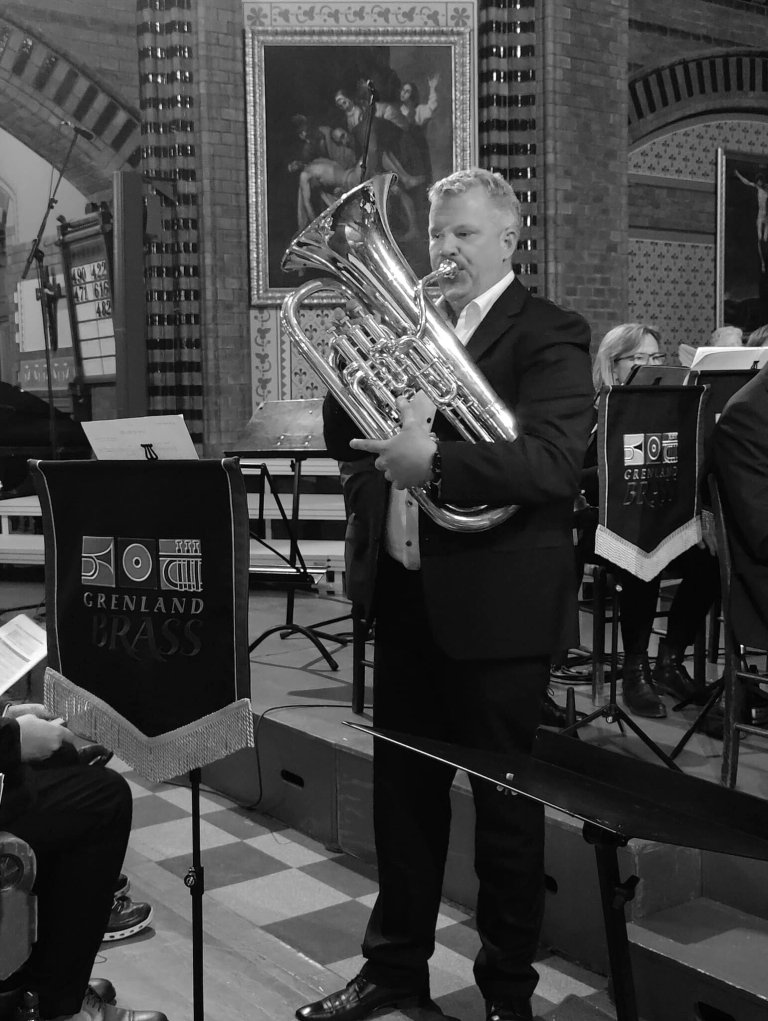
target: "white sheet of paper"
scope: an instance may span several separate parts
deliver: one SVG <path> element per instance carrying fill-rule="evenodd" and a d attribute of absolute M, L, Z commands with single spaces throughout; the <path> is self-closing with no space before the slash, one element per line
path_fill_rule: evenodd
<path fill-rule="evenodd" d="M 0 627 L 0 695 L 26 674 L 47 655 L 47 642 L 46 631 L 24 614 L 19 614 Z"/>
<path fill-rule="evenodd" d="M 81 423 L 96 457 L 102 460 L 120 459 L 125 460 L 136 460 L 198 459 L 198 454 L 182 415 L 164 415 L 85 422 Z"/>
<path fill-rule="evenodd" d="M 704 346 L 696 349 L 691 365 L 692 369 L 703 371 L 720 370 L 731 370 L 750 369 L 757 361 L 757 367 L 762 368 L 768 361 L 768 348 L 730 347 L 708 347 Z"/>

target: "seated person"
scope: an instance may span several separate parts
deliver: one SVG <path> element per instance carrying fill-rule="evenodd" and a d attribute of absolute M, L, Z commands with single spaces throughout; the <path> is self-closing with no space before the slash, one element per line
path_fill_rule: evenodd
<path fill-rule="evenodd" d="M 761 347 L 768 346 L 768 325 L 762 325 L 750 333 L 746 341 L 746 346 L 751 347 Z"/>
<path fill-rule="evenodd" d="M 669 611 L 666 638 L 660 641 L 656 662 L 651 672 L 648 652 L 659 596 L 661 575 L 647 582 L 613 565 L 609 565 L 621 589 L 619 593 L 620 624 L 624 654 L 622 697 L 626 706 L 636 715 L 658 718 L 666 717 L 666 709 L 658 693 L 671 695 L 675 699 L 702 699 L 704 686 L 696 684 L 684 666 L 686 651 L 693 641 L 718 591 L 719 583 L 717 560 L 702 544 L 686 551 L 671 564 L 669 570 L 682 578 Z M 597 392 L 603 386 L 624 385 L 634 365 L 662 364 L 664 360 L 659 344 L 661 338 L 657 330 L 644 324 L 626 323 L 611 329 L 600 343 L 593 365 L 593 381 Z M 595 561 L 594 547 L 598 498 L 597 450 L 597 426 L 596 419 L 582 474 L 582 491 L 591 514 L 581 512 L 581 528 L 577 549 L 577 568 L 580 583 L 585 561 Z"/>
<path fill-rule="evenodd" d="M 707 346 L 720 347 L 738 347 L 743 345 L 743 332 L 741 328 L 733 325 L 724 325 L 713 330 L 707 343 Z"/>
<path fill-rule="evenodd" d="M 61 723 L 44 718 L 43 706 L 15 706 L 0 720 L 0 770 L 6 777 L 0 808 L 0 828 L 27 842 L 36 855 L 37 869 L 34 891 L 37 897 L 38 937 L 27 961 L 17 973 L 0 984 L 0 992 L 17 989 L 37 992 L 44 1021 L 168 1021 L 165 1015 L 156 1011 L 136 1011 L 109 1005 L 89 983 L 90 972 L 109 923 L 131 826 L 132 800 L 129 784 L 115 771 L 85 764 L 74 749 L 74 736 Z M 112 992 L 110 984 L 101 979 L 97 985 Z"/>
<path fill-rule="evenodd" d="M 729 615 L 736 627 L 739 642 L 758 649 L 768 649 L 768 366 L 765 366 L 729 400 L 713 432 L 712 447 L 713 464 L 720 491 L 732 562 Z"/>

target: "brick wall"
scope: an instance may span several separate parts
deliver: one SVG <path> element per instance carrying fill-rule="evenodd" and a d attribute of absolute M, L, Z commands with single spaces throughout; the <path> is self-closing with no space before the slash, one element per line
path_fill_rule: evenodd
<path fill-rule="evenodd" d="M 702 52 L 763 45 L 768 29 L 768 5 L 760 0 L 575 0 L 566 2 L 537 4 L 537 202 L 543 264 L 539 266 L 538 291 L 581 311 L 591 323 L 595 340 L 627 315 L 628 223 L 651 229 L 664 224 L 696 234 L 705 229 L 704 198 L 694 190 L 657 188 L 651 192 L 627 183 L 627 74 Z M 242 12 L 241 0 L 194 0 L 188 16 L 196 20 L 195 116 L 198 129 L 203 358 L 206 449 L 213 454 L 227 447 L 244 427 L 251 410 L 251 329 L 249 325 L 247 207 Z M 136 0 L 0 0 L 0 13 L 27 27 L 82 70 L 82 75 L 138 114 L 138 64 L 136 44 Z M 56 161 L 58 150 L 45 134 L 57 113 L 10 73 L 0 89 L 0 123 L 26 141 L 25 132 L 41 142 L 35 147 Z M 92 198 L 99 198 L 111 171 L 128 154 L 109 152 L 109 133 L 89 147 L 78 148 L 71 178 Z M 14 268 L 11 252 L 5 287 Z M 510 5 L 510 18 L 522 17 Z"/>
<path fill-rule="evenodd" d="M 638 70 L 710 51 L 739 47 L 765 46 L 768 35 L 768 4 L 746 0 L 686 0 L 677 3 L 666 0 L 632 0 L 630 7 L 630 39 L 629 72 L 633 73 Z"/>
<path fill-rule="evenodd" d="M 628 44 L 628 0 L 579 0 L 571 4 L 547 4 L 541 25 L 544 43 L 542 148 L 546 156 L 539 177 L 543 179 L 547 262 L 546 295 L 581 312 L 591 324 L 594 344 L 611 326 L 625 319 L 627 294 L 626 269 L 627 200 L 626 195 L 627 113 L 625 73 Z"/>
<path fill-rule="evenodd" d="M 251 365 L 250 350 L 245 108 L 244 89 L 242 7 L 238 0 L 208 0 L 199 6 L 197 70 L 200 234 L 202 241 L 202 329 L 204 365 L 204 405 L 206 412 L 206 445 L 210 451 L 227 449 L 242 431 L 251 414 Z"/>

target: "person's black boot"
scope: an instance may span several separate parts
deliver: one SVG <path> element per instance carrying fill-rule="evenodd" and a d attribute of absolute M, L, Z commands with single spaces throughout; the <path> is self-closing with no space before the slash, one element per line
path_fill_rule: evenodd
<path fill-rule="evenodd" d="M 666 718 L 666 709 L 654 688 L 652 684 L 649 660 L 647 654 L 625 654 L 623 669 L 622 696 L 624 703 L 633 714 L 651 718 Z"/>
<path fill-rule="evenodd" d="M 687 700 L 698 702 L 701 696 L 705 694 L 705 689 L 703 685 L 697 685 L 684 665 L 682 652 L 667 645 L 663 639 L 659 644 L 658 653 L 652 675 L 652 683 L 658 692 L 669 695 L 680 701 Z"/>

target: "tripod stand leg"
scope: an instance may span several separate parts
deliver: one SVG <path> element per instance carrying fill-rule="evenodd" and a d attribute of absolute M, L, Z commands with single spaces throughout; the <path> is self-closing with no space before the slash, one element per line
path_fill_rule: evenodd
<path fill-rule="evenodd" d="M 249 653 L 253 651 L 265 638 L 275 633 L 287 632 L 288 633 L 299 633 L 308 638 L 324 658 L 329 666 L 333 670 L 338 670 L 338 663 L 328 652 L 317 637 L 311 630 L 296 624 L 281 624 L 268 629 L 249 645 Z"/>
<path fill-rule="evenodd" d="M 670 758 L 674 760 L 680 753 L 693 735 L 699 728 L 701 723 L 722 695 L 724 684 L 720 679 L 713 686 L 710 694 L 701 710 L 691 725 L 670 753 Z"/>

